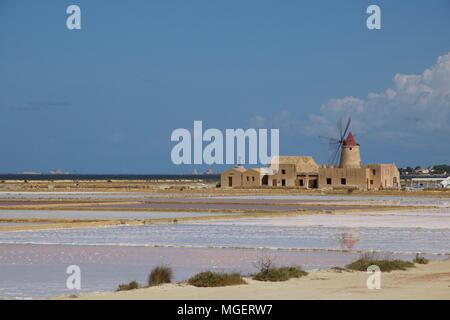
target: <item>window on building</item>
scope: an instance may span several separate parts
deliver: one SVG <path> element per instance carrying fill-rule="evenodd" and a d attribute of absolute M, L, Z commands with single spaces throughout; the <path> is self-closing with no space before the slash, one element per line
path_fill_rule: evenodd
<path fill-rule="evenodd" d="M 304 186 L 304 180 L 303 179 L 299 179 L 299 186 L 302 187 Z"/>
<path fill-rule="evenodd" d="M 282 173 L 283 175 L 286 174 L 286 170 L 284 169 L 282 169 Z"/>
<path fill-rule="evenodd" d="M 376 169 L 372 169 L 372 174 L 375 175 L 376 175 Z"/>
<path fill-rule="evenodd" d="M 346 178 L 341 178 L 341 183 L 342 185 L 346 185 Z"/>
<path fill-rule="evenodd" d="M 252 180 L 253 181 L 255 181 L 255 177 L 253 175 Z"/>
<path fill-rule="evenodd" d="M 332 183 L 332 179 L 331 178 L 327 178 L 326 181 L 328 185 L 331 185 Z"/>
<path fill-rule="evenodd" d="M 286 186 L 286 181 L 287 180 L 283 179 L 282 179 L 281 183 L 282 181 L 282 186 Z"/>
<path fill-rule="evenodd" d="M 247 175 L 246 180 L 249 181 L 249 177 Z"/>
<path fill-rule="evenodd" d="M 374 180 L 370 180 L 370 184 L 373 185 L 374 184 Z"/>

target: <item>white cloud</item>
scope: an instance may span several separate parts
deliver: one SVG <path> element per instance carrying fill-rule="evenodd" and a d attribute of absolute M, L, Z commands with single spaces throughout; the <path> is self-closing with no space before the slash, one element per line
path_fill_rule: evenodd
<path fill-rule="evenodd" d="M 250 127 L 255 128 L 264 128 L 266 125 L 266 120 L 263 116 L 259 115 L 254 115 L 256 116 L 251 117 L 250 122 Z"/>
<path fill-rule="evenodd" d="M 368 134 L 382 138 L 394 137 L 401 140 L 408 140 L 432 134 L 450 134 L 450 53 L 439 57 L 434 65 L 418 75 L 395 74 L 392 86 L 379 93 L 369 93 L 365 99 L 350 96 L 342 98 L 332 99 L 321 106 L 320 114 L 309 115 L 310 123 L 306 125 L 305 133 L 310 134 L 328 134 L 331 130 L 336 130 L 336 118 L 348 116 L 352 117 L 352 128 L 360 134 Z"/>

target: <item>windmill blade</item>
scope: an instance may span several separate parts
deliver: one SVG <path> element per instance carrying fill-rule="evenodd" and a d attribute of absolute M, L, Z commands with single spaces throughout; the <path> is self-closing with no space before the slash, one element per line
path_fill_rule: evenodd
<path fill-rule="evenodd" d="M 340 140 L 343 140 L 344 136 L 343 138 L 343 120 L 344 119 L 340 118 L 337 123 L 338 130 L 339 134 Z"/>
<path fill-rule="evenodd" d="M 351 121 L 351 117 L 349 117 L 347 122 L 343 135 L 343 137 L 344 139 L 347 134 Z"/>
<path fill-rule="evenodd" d="M 335 150 L 332 154 L 330 158 L 329 164 L 330 163 L 331 165 L 335 165 L 337 164 L 337 160 L 339 157 L 340 152 L 341 148 L 341 143 L 339 143 Z"/>
<path fill-rule="evenodd" d="M 328 140 L 328 143 L 339 143 L 340 141 L 340 140 L 336 138 L 323 136 L 319 136 L 320 139 L 323 139 Z"/>
<path fill-rule="evenodd" d="M 330 142 L 328 143 L 328 147 L 330 151 L 335 151 L 336 148 L 339 148 L 341 143 L 338 141 L 336 142 Z"/>
<path fill-rule="evenodd" d="M 328 140 L 332 140 L 338 142 L 339 142 L 339 139 L 338 139 L 331 137 L 323 136 L 319 136 L 319 138 Z"/>
<path fill-rule="evenodd" d="M 328 148 L 330 151 L 334 151 L 336 146 L 339 144 L 340 144 L 340 140 L 335 138 L 323 136 L 319 136 L 320 139 L 323 139 L 328 141 Z"/>

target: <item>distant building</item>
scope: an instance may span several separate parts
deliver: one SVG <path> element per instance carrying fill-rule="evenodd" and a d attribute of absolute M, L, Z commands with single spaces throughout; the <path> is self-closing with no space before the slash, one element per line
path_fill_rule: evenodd
<path fill-rule="evenodd" d="M 243 166 L 236 166 L 236 167 L 229 169 L 225 171 L 221 174 L 221 186 L 224 187 L 243 187 L 243 173 L 247 171 Z"/>
<path fill-rule="evenodd" d="M 429 174 L 431 173 L 431 169 L 429 168 L 417 168 L 415 171 L 415 173 L 422 174 Z"/>
<path fill-rule="evenodd" d="M 269 187 L 292 187 L 308 189 L 344 188 L 366 190 L 389 189 L 400 189 L 400 174 L 395 164 L 371 164 L 364 166 L 361 164 L 360 147 L 356 142 L 354 136 L 350 132 L 342 144 L 339 166 L 319 166 L 311 156 L 280 156 L 273 159 L 267 168 L 258 168 L 246 169 L 242 166 L 238 166 L 224 171 L 221 176 L 221 187 L 239 187 L 246 188 Z"/>
<path fill-rule="evenodd" d="M 450 177 L 444 176 L 415 176 L 413 177 L 409 177 L 405 178 L 405 187 L 408 189 L 431 189 L 450 188 Z"/>
<path fill-rule="evenodd" d="M 331 166 L 323 166 L 319 168 L 319 188 L 355 188 L 363 190 L 382 189 L 400 189 L 400 174 L 395 164 L 369 164 L 366 166 L 361 165 L 360 150 L 360 146 L 356 142 L 351 132 L 347 136 L 342 145 L 339 167 Z"/>
<path fill-rule="evenodd" d="M 315 161 L 311 156 L 280 156 L 275 158 L 274 158 L 269 167 L 271 173 L 268 177 L 268 186 L 294 187 L 307 188 L 318 188 L 318 169 L 319 167 Z"/>

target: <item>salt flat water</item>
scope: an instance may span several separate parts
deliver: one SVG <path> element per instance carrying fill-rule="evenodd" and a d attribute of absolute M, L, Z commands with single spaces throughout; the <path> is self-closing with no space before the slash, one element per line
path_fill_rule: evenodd
<path fill-rule="evenodd" d="M 207 270 L 223 272 L 240 272 L 247 274 L 256 272 L 255 263 L 261 256 L 267 256 L 273 258 L 278 265 L 302 265 L 305 269 L 320 268 L 327 268 L 339 265 L 343 265 L 357 258 L 358 254 L 346 252 L 298 252 L 282 250 L 188 248 L 101 246 L 28 245 L 0 245 L 0 297 L 15 298 L 42 297 L 77 294 L 81 292 L 106 291 L 115 291 L 119 284 L 136 280 L 145 285 L 150 270 L 157 265 L 170 265 L 174 272 L 174 279 L 178 281 L 185 280 L 196 273 Z M 81 290 L 74 291 L 66 289 L 66 270 L 69 265 L 78 265 L 81 269 Z"/>
<path fill-rule="evenodd" d="M 334 216 L 335 224 L 328 222 L 328 226 L 322 224 L 334 217 L 317 217 L 323 221 L 318 221 L 316 225 L 310 221 L 302 222 L 301 217 L 291 219 L 284 218 L 282 223 L 275 219 L 274 223 L 266 219 L 257 219 L 253 222 L 248 220 L 244 220 L 189 223 L 110 227 L 82 229 L 0 232 L 0 244 L 54 244 L 77 245 L 156 246 L 201 247 L 255 248 L 290 249 L 326 250 L 343 250 L 342 239 L 349 233 L 356 234 L 357 239 L 352 247 L 353 250 L 374 250 L 388 252 L 407 253 L 422 252 L 432 254 L 450 254 L 450 229 L 446 223 L 440 228 L 433 224 L 427 227 L 420 226 L 372 227 L 367 225 L 358 227 L 338 226 L 339 217 Z"/>
<path fill-rule="evenodd" d="M 336 201 L 340 203 L 359 204 L 365 203 L 370 204 L 414 205 L 437 206 L 450 207 L 450 198 L 437 197 L 409 196 L 353 195 L 235 195 L 219 196 L 210 194 L 194 193 L 185 198 L 204 199 L 215 199 L 258 200 L 286 200 L 317 201 Z M 93 199 L 144 199 L 167 198 L 178 198 L 181 196 L 157 193 L 133 192 L 37 192 L 32 192 L 2 191 L 0 194 L 0 200 L 8 200 L 15 199 L 30 200 L 69 199 L 82 199 L 86 200 Z"/>
<path fill-rule="evenodd" d="M 67 265 L 80 265 L 82 272 L 82 292 L 115 290 L 119 284 L 135 280 L 144 284 L 151 268 L 159 264 L 166 264 L 173 267 L 176 281 L 184 280 L 198 272 L 208 270 L 250 273 L 255 271 L 254 264 L 262 253 L 275 258 L 279 265 L 301 264 L 305 269 L 342 266 L 358 257 L 361 251 L 377 250 L 404 259 L 411 259 L 418 251 L 431 259 L 447 259 L 450 252 L 450 230 L 444 221 L 441 229 L 433 222 L 419 220 L 412 226 L 408 223 L 409 212 L 398 213 L 338 215 L 309 215 L 289 217 L 225 220 L 206 222 L 111 227 L 84 229 L 0 232 L 0 297 L 41 297 L 75 293 L 65 287 Z M 429 215 L 446 221 L 448 212 L 434 211 Z M 390 226 L 392 221 L 381 219 L 393 217 L 395 221 L 394 227 Z M 411 218 L 417 217 L 418 212 L 413 212 Z"/>
<path fill-rule="evenodd" d="M 450 198 L 410 196 L 390 196 L 372 195 L 368 196 L 360 195 L 240 195 L 238 196 L 212 196 L 209 198 L 220 199 L 237 199 L 260 200 L 296 200 L 319 201 L 335 201 L 346 204 L 380 204 L 391 205 L 414 206 L 437 206 L 450 208 Z"/>
<path fill-rule="evenodd" d="M 146 212 L 142 211 L 110 211 L 106 210 L 102 211 L 88 210 L 0 210 L 0 218 L 9 219 L 61 219 L 92 220 L 129 219 L 133 220 L 146 219 L 173 218 L 210 216 L 219 215 L 222 213 L 213 212 L 215 213 L 207 212 L 166 212 L 150 211 Z M 228 215 L 234 215 L 231 213 L 225 213 Z"/>
<path fill-rule="evenodd" d="M 197 272 L 205 270 L 251 272 L 255 271 L 254 264 L 262 252 L 274 256 L 279 265 L 298 264 L 307 269 L 342 266 L 358 257 L 361 252 L 374 250 L 409 260 L 419 251 L 431 259 L 448 259 L 450 252 L 450 211 L 449 200 L 444 198 L 367 196 L 232 196 L 225 199 L 273 200 L 326 201 L 330 203 L 409 205 L 429 206 L 427 209 L 413 210 L 366 211 L 346 213 L 303 214 L 289 217 L 277 216 L 257 218 L 223 219 L 203 221 L 135 226 L 124 226 L 78 229 L 0 232 L 0 297 L 41 297 L 75 293 L 65 287 L 67 266 L 74 264 L 82 268 L 82 292 L 115 290 L 119 284 L 135 280 L 145 283 L 150 269 L 159 264 L 167 264 L 173 267 L 176 280 L 184 280 Z M 112 211 L 20 210 L 0 211 L 0 218 L 22 217 L 27 218 L 107 219 L 131 219 L 165 217 L 173 218 L 190 215 L 204 215 L 208 213 Z M 44 193 L 30 197 L 34 199 L 53 199 L 60 197 L 93 199 L 100 197 L 95 193 L 61 194 Z M 117 199 L 131 196 L 123 193 L 109 193 L 104 199 Z M 141 198 L 159 197 L 143 193 L 131 193 L 132 197 Z M 0 193 L 0 198 L 15 199 L 17 194 Z M 221 197 L 205 197 L 205 199 L 221 199 Z"/>

